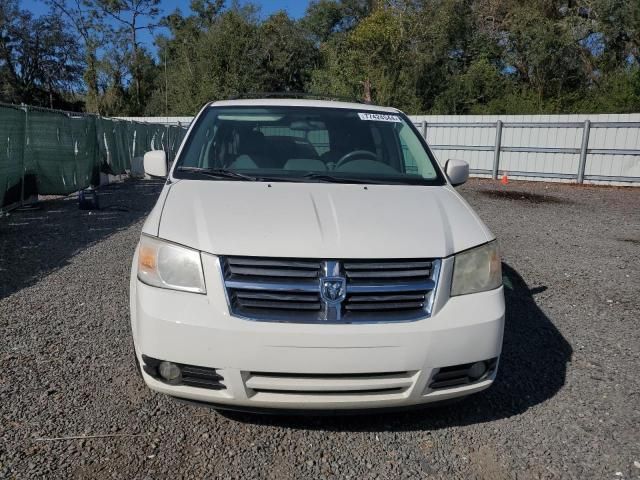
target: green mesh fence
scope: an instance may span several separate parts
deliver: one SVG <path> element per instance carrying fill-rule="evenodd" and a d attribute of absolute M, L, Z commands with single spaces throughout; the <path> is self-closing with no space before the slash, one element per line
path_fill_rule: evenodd
<path fill-rule="evenodd" d="M 100 172 L 115 175 L 125 173 L 130 170 L 133 158 L 143 155 L 146 151 L 163 149 L 172 160 L 186 132 L 183 127 L 134 122 L 94 116 L 8 105 L 0 105 L 0 208 L 19 203 L 36 194 L 67 194 L 99 183 Z"/>
<path fill-rule="evenodd" d="M 25 180 L 24 150 L 25 144 L 25 125 L 26 119 L 24 111 L 13 108 L 2 108 L 0 116 L 0 140 L 2 143 L 0 150 L 0 207 L 10 204 L 18 202 L 23 198 L 23 192 Z"/>

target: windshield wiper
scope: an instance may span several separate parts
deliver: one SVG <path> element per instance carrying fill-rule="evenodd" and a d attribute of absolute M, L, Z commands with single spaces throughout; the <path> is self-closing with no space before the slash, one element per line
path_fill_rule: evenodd
<path fill-rule="evenodd" d="M 177 167 L 176 171 L 180 172 L 200 174 L 213 178 L 229 180 L 256 181 L 261 180 L 261 178 L 244 174 L 230 170 L 195 167 L 181 166 Z"/>
<path fill-rule="evenodd" d="M 180 166 L 176 168 L 176 172 L 182 172 L 190 174 L 201 175 L 216 179 L 261 182 L 269 181 L 284 182 L 303 182 L 307 180 L 330 183 L 353 184 L 401 184 L 408 183 L 400 180 L 384 180 L 336 176 L 326 173 L 310 172 L 301 176 L 275 176 L 267 175 L 253 176 L 229 170 L 198 167 Z"/>
<path fill-rule="evenodd" d="M 302 178 L 307 179 L 330 183 L 362 184 L 388 184 L 388 181 L 384 181 L 360 178 L 346 177 L 340 177 L 322 173 L 309 173 L 302 176 Z"/>

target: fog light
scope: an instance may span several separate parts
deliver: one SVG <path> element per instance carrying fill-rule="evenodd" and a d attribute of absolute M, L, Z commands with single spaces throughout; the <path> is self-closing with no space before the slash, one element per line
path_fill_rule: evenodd
<path fill-rule="evenodd" d="M 176 382 L 180 380 L 181 376 L 181 371 L 179 367 L 175 364 L 171 362 L 162 361 L 158 368 L 158 372 L 162 378 L 169 382 Z"/>
<path fill-rule="evenodd" d="M 467 375 L 473 380 L 477 380 L 485 374 L 487 370 L 486 362 L 482 361 L 473 364 L 469 367 Z"/>

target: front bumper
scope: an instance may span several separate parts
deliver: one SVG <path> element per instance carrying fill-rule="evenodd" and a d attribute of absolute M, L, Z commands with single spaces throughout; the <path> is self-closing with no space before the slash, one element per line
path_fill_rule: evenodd
<path fill-rule="evenodd" d="M 254 409 L 266 408 L 323 410 L 403 407 L 464 396 L 488 388 L 495 377 L 495 369 L 489 376 L 469 385 L 434 390 L 429 388 L 430 381 L 439 368 L 500 357 L 504 320 L 504 297 L 502 288 L 488 292 L 449 298 L 447 288 L 439 288 L 431 317 L 412 322 L 371 324 L 306 324 L 257 322 L 233 317 L 229 313 L 216 257 L 202 254 L 208 294 L 204 295 L 185 293 L 151 287 L 138 281 L 134 269 L 131 284 L 131 307 L 133 335 L 138 359 L 142 364 L 142 355 L 178 363 L 215 369 L 223 378 L 224 390 L 216 390 L 180 385 L 169 385 L 143 372 L 143 377 L 149 388 L 162 393 L 194 401 Z M 440 285 L 449 285 L 452 261 L 445 258 L 442 267 Z"/>

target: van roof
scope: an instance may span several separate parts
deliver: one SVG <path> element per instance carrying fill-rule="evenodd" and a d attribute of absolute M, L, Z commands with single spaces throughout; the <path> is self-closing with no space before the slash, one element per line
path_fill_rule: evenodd
<path fill-rule="evenodd" d="M 242 99 L 217 101 L 209 103 L 208 106 L 222 107 L 237 106 L 291 106 L 304 107 L 327 108 L 337 108 L 368 111 L 376 111 L 393 113 L 397 113 L 400 111 L 391 107 L 386 107 L 362 103 L 318 100 L 300 99 L 268 98 L 258 98 L 254 99 Z"/>

